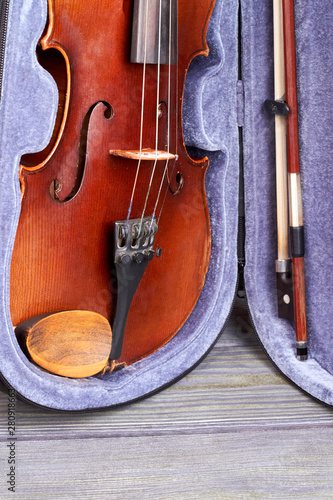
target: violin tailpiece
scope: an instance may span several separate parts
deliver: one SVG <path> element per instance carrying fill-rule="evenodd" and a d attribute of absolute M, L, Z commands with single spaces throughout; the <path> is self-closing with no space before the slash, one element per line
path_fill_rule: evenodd
<path fill-rule="evenodd" d="M 158 257 L 161 253 L 160 248 L 154 252 L 153 248 L 155 239 L 155 235 L 158 229 L 156 218 L 146 217 L 142 219 L 136 219 L 115 222 L 115 264 L 117 279 L 117 299 L 116 312 L 112 330 L 113 332 L 113 339 L 110 359 L 115 360 L 119 358 L 121 353 L 125 328 L 128 314 L 132 300 L 148 264 L 152 259 L 155 252 Z"/>

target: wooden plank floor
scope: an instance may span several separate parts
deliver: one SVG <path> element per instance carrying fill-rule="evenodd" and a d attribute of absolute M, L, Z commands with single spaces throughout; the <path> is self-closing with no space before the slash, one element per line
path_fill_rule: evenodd
<path fill-rule="evenodd" d="M 218 343 L 201 365 L 178 383 L 161 393 L 139 403 L 111 411 L 75 415 L 50 413 L 18 402 L 16 410 L 17 437 L 16 448 L 16 494 L 7 491 L 7 395 L 0 394 L 0 498 L 41 499 L 254 499 L 324 499 L 333 498 L 333 410 L 313 400 L 283 378 L 270 363 L 251 329 L 242 303 L 238 302 L 227 328 Z"/>

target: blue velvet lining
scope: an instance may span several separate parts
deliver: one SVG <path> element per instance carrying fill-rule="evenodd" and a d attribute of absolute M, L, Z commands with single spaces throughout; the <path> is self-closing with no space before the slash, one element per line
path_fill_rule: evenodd
<path fill-rule="evenodd" d="M 6 146 L 8 158 L 1 157 L 1 172 L 7 176 L 2 179 L 2 215 L 7 225 L 1 227 L 2 248 L 7 253 L 1 254 L 3 271 L 1 285 L 2 300 L 0 342 L 3 348 L 0 352 L 1 371 L 7 381 L 24 397 L 38 404 L 57 409 L 74 410 L 112 406 L 136 399 L 160 388 L 180 376 L 194 365 L 207 351 L 215 340 L 229 313 L 232 304 L 237 278 L 236 238 L 237 208 L 233 201 L 237 196 L 238 160 L 238 145 L 233 134 L 224 141 L 222 134 L 215 145 L 212 141 L 207 148 L 207 138 L 198 145 L 212 150 L 211 161 L 206 178 L 206 188 L 211 216 L 212 238 L 212 255 L 205 286 L 192 315 L 178 334 L 165 346 L 156 353 L 130 366 L 110 375 L 77 380 L 63 378 L 42 371 L 27 360 L 21 351 L 13 333 L 9 312 L 9 285 L 10 259 L 20 209 L 20 195 L 17 175 L 20 156 L 27 151 L 39 150 L 46 144 L 51 134 L 57 104 L 54 83 L 37 64 L 34 54 L 37 41 L 46 18 L 46 0 L 31 0 L 29 10 L 23 11 L 24 0 L 12 0 L 6 52 L 4 98 L 0 110 L 2 123 L 9 124 L 8 113 L 15 108 L 13 102 L 20 92 L 22 113 L 34 119 L 27 119 L 26 130 L 21 128 L 18 120 L 1 131 L 1 140 Z M 238 7 L 232 2 L 225 2 L 226 12 L 222 16 L 222 2 L 217 2 L 209 33 L 210 42 L 213 48 L 211 60 L 199 86 L 195 85 L 192 96 L 199 102 L 207 87 L 209 94 L 224 71 L 225 58 L 219 29 L 220 23 L 225 25 L 225 38 L 232 57 L 237 59 L 237 43 L 234 22 Z M 234 85 L 236 77 L 235 66 L 228 57 L 228 73 L 223 77 L 231 90 L 230 95 L 233 99 L 225 101 L 220 117 L 222 124 L 227 120 L 237 132 Z M 18 72 L 23 63 L 22 58 L 29 67 L 30 79 L 26 81 L 26 73 Z M 29 51 L 22 50 L 29 30 L 36 34 L 28 39 Z M 184 117 L 184 127 L 189 127 L 193 120 L 191 112 L 189 117 Z M 202 117 L 196 124 L 204 131 L 209 119 L 202 125 Z M 30 130 L 33 139 L 32 143 L 26 140 Z M 17 135 L 24 145 L 14 140 Z M 225 196 L 226 192 L 233 193 L 233 197 Z M 227 225 L 227 219 L 233 219 L 233 223 Z M 14 67 L 18 74 L 11 75 Z"/>
<path fill-rule="evenodd" d="M 245 282 L 250 309 L 257 331 L 264 346 L 271 358 L 286 375 L 306 391 L 329 404 L 333 404 L 333 335 L 331 327 L 333 322 L 330 292 L 332 285 L 332 246 L 333 240 L 332 215 L 332 178 L 331 157 L 333 149 L 332 133 L 333 115 L 328 103 L 333 93 L 333 80 L 331 76 L 333 63 L 333 11 L 329 2 L 320 0 L 311 2 L 295 1 L 299 115 L 300 154 L 305 234 L 305 261 L 309 347 L 309 360 L 301 363 L 295 359 L 295 333 L 288 321 L 277 319 L 277 309 L 274 261 L 276 257 L 275 175 L 274 142 L 274 121 L 264 112 L 263 103 L 266 98 L 274 96 L 273 79 L 272 2 L 259 0 L 242 2 L 243 20 L 242 44 L 243 50 L 243 76 L 245 91 L 244 155 L 245 165 L 246 233 L 246 257 Z"/>
<path fill-rule="evenodd" d="M 184 132 L 187 145 L 209 152 L 210 162 L 206 177 L 206 188 L 212 226 L 212 256 L 204 288 L 195 309 L 181 331 L 164 347 L 149 357 L 111 375 L 77 380 L 62 378 L 42 371 L 28 361 L 21 351 L 14 336 L 9 313 L 9 282 L 10 260 L 20 209 L 20 193 L 18 179 L 18 167 L 21 154 L 42 149 L 50 138 L 57 108 L 57 92 L 52 78 L 36 63 L 35 49 L 46 20 L 47 0 L 11 0 L 2 99 L 0 107 L 1 242 L 0 255 L 1 280 L 0 343 L 0 369 L 6 380 L 27 399 L 50 408 L 70 410 L 105 407 L 131 401 L 165 386 L 191 368 L 207 351 L 216 339 L 228 316 L 233 300 L 237 278 L 237 233 L 239 156 L 238 125 L 243 126 L 246 210 L 246 287 L 250 309 L 258 333 L 269 355 L 285 374 L 314 396 L 332 405 L 333 393 L 333 378 L 332 334 L 329 328 L 332 318 L 329 296 L 331 273 L 332 223 L 332 200 L 329 195 L 332 182 L 330 163 L 333 140 L 329 132 L 332 125 L 332 114 L 328 106 L 333 88 L 330 72 L 333 64 L 332 10 L 328 1 L 296 2 L 299 90 L 301 157 L 307 255 L 306 264 L 310 350 L 310 359 L 304 363 L 296 362 L 293 329 L 286 321 L 277 319 L 274 263 L 276 256 L 274 146 L 274 122 L 263 110 L 263 100 L 273 96 L 272 0 L 242 0 L 242 62 L 243 86 L 238 80 L 238 2 L 234 0 L 217 0 L 207 33 L 210 49 L 209 58 L 197 57 L 191 65 L 188 74 L 184 99 Z"/>

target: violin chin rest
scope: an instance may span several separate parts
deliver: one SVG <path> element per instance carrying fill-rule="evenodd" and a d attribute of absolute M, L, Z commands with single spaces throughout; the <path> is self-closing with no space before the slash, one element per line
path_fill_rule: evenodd
<path fill-rule="evenodd" d="M 78 310 L 72 310 L 46 314 L 28 319 L 15 328 L 15 333 L 23 352 L 42 368 L 56 375 L 73 378 L 82 378 L 95 375 L 105 369 L 107 365 L 112 345 L 112 333 L 110 325 L 106 318 L 94 312 Z"/>

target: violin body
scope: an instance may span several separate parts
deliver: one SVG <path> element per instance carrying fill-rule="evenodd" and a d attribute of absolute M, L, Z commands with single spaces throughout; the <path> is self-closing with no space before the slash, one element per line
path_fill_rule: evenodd
<path fill-rule="evenodd" d="M 43 152 L 23 157 L 20 169 L 22 192 L 22 209 L 12 257 L 10 291 L 12 323 L 17 325 L 31 317 L 56 311 L 89 310 L 101 315 L 113 324 L 117 298 L 117 285 L 114 267 L 113 243 L 115 221 L 126 219 L 138 161 L 113 155 L 110 150 L 134 151 L 139 149 L 141 120 L 143 65 L 130 62 L 133 2 L 118 0 L 70 0 L 50 0 L 48 25 L 41 41 L 40 61 L 58 82 L 60 101 L 57 121 L 51 142 Z M 208 159 L 196 160 L 189 157 L 184 144 L 182 130 L 182 97 L 188 65 L 195 55 L 208 53 L 205 35 L 213 4 L 212 0 L 178 0 L 178 61 L 171 69 L 172 90 L 168 91 L 169 72 L 165 64 L 160 65 L 158 149 L 165 151 L 167 141 L 176 158 L 170 161 L 164 178 L 165 161 L 158 161 L 147 203 L 146 214 L 152 214 L 161 184 L 162 188 L 158 209 L 158 228 L 154 244 L 162 249 L 161 258 L 154 257 L 149 263 L 133 298 L 126 324 L 122 353 L 118 363 L 131 363 L 155 351 L 174 336 L 190 315 L 204 283 L 210 256 L 210 225 L 204 183 Z M 156 105 L 157 73 L 155 64 L 147 65 L 145 86 L 146 92 L 143 121 L 142 147 L 154 149 L 156 140 Z M 154 161 L 142 162 L 130 218 L 141 218 Z"/>

